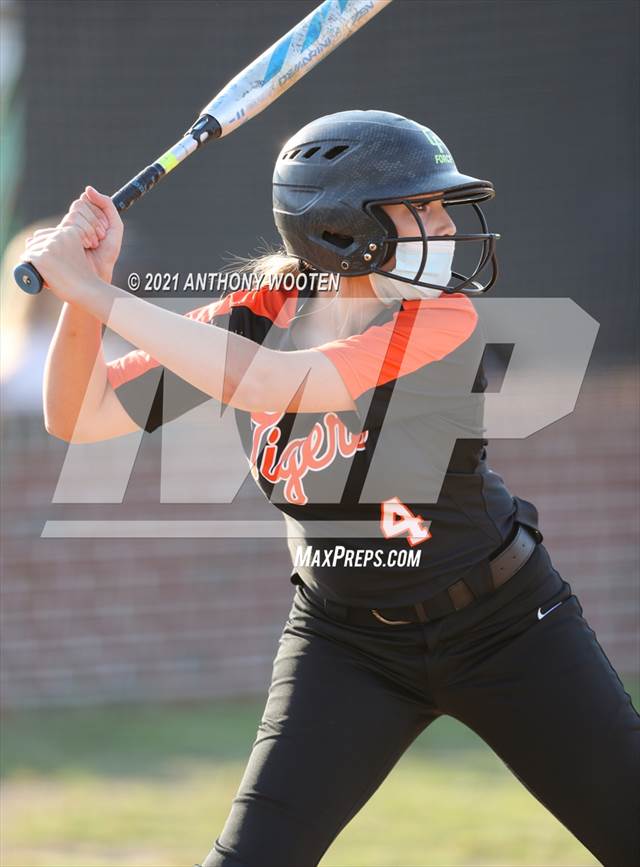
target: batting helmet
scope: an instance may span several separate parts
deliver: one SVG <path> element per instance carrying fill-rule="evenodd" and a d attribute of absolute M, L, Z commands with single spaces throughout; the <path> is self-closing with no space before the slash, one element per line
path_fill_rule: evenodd
<path fill-rule="evenodd" d="M 318 270 L 354 276 L 376 273 L 388 275 L 381 267 L 395 255 L 397 243 L 423 241 L 422 261 L 414 277 L 392 277 L 415 286 L 454 292 L 462 290 L 474 295 L 486 291 L 494 284 L 497 274 L 495 243 L 499 235 L 489 233 L 486 220 L 478 203 L 496 195 L 492 183 L 459 173 L 450 151 L 439 137 L 428 128 L 397 114 L 381 111 L 352 110 L 325 116 L 306 125 L 286 143 L 277 160 L 273 178 L 273 206 L 275 221 L 288 253 L 298 257 Z M 445 239 L 440 236 L 428 236 L 414 205 L 438 199 L 445 205 L 470 204 L 479 219 L 481 232 L 473 234 L 454 234 L 445 240 L 482 245 L 477 264 L 469 276 L 452 271 L 457 283 L 444 287 L 420 280 L 427 258 L 428 245 Z M 403 204 L 413 213 L 419 235 L 399 237 L 394 223 L 381 208 L 382 204 Z M 475 279 L 488 264 L 492 267 L 489 279 L 483 284 Z"/>

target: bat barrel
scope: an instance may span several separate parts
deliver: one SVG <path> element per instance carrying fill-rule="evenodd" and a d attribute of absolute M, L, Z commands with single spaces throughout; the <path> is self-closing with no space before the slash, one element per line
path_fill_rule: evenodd
<path fill-rule="evenodd" d="M 229 82 L 202 110 L 202 114 L 217 117 L 224 137 L 262 111 L 341 44 L 389 4 L 392 0 L 325 0 L 321 4 Z"/>

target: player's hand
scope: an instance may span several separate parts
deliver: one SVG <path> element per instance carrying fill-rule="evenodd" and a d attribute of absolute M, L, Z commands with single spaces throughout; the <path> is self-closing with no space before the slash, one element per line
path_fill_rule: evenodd
<path fill-rule="evenodd" d="M 57 228 L 40 230 L 28 240 L 23 253 L 23 259 L 32 263 L 43 277 L 46 287 L 62 300 L 81 305 L 85 295 L 96 282 L 96 271 L 89 257 L 91 252 L 85 248 L 86 240 L 86 230 L 76 225 L 61 225 Z"/>
<path fill-rule="evenodd" d="M 83 244 L 95 273 L 106 282 L 111 282 L 113 269 L 120 253 L 123 235 L 123 224 L 119 214 L 109 196 L 100 193 L 91 186 L 87 186 L 82 194 L 71 205 L 60 226 L 74 226 L 82 230 Z"/>
<path fill-rule="evenodd" d="M 100 193 L 92 187 L 88 186 L 78 199 L 71 203 L 68 211 L 57 228 L 66 227 L 74 227 L 80 230 L 83 244 L 94 273 L 106 282 L 111 282 L 113 269 L 120 252 L 123 234 L 123 224 L 118 212 L 109 197 Z M 50 235 L 55 229 L 49 228 L 36 231 L 33 236 L 27 239 L 27 244 L 37 241 L 41 241 Z"/>

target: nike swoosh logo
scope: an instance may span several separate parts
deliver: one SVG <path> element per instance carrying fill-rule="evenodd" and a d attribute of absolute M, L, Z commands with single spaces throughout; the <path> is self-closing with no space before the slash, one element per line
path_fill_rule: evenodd
<path fill-rule="evenodd" d="M 537 615 L 538 620 L 541 620 L 558 607 L 563 604 L 563 600 L 544 612 L 542 610 L 540 607 L 538 608 Z"/>

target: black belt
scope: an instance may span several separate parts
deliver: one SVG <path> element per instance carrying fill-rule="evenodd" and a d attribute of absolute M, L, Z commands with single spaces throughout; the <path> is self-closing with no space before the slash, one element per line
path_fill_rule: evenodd
<path fill-rule="evenodd" d="M 348 606 L 320 597 L 306 585 L 303 585 L 304 593 L 322 606 L 329 615 L 356 625 L 369 625 L 380 623 L 387 625 L 396 625 L 429 622 L 467 607 L 477 596 L 463 578 L 423 602 L 388 608 L 369 608 Z M 532 535 L 536 532 L 523 525 L 519 525 L 516 534 L 510 543 L 489 561 L 491 585 L 487 592 L 495 591 L 509 580 L 528 561 L 541 537 Z"/>

